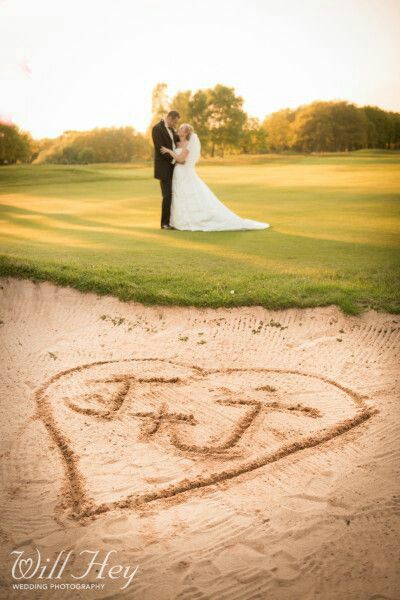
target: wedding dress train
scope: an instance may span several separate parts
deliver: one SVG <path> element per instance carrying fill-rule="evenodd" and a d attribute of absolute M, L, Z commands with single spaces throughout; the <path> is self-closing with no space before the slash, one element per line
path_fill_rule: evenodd
<path fill-rule="evenodd" d="M 247 219 L 242 219 L 225 206 L 213 193 L 197 174 L 194 166 L 200 157 L 201 146 L 198 136 L 193 133 L 190 138 L 188 146 L 188 154 L 185 163 L 176 163 L 174 170 L 172 184 L 172 199 L 170 225 L 178 230 L 201 231 L 255 230 L 265 229 L 269 227 L 269 224 Z M 176 153 L 180 153 L 183 149 L 177 148 Z"/>

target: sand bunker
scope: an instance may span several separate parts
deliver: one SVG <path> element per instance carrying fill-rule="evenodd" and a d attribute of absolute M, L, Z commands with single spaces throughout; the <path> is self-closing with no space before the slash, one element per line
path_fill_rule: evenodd
<path fill-rule="evenodd" d="M 399 350 L 400 318 L 371 312 L 359 317 L 344 317 L 336 307 L 268 311 L 261 308 L 209 309 L 146 307 L 45 284 L 8 279 L 1 282 L 2 371 L 1 375 L 2 459 L 2 597 L 32 597 L 32 592 L 12 591 L 11 550 L 23 550 L 26 558 L 35 556 L 36 548 L 52 559 L 64 548 L 78 555 L 83 549 L 116 550 L 115 564 L 139 565 L 138 575 L 125 591 L 119 581 L 106 578 L 104 590 L 74 592 L 75 597 L 163 599 L 280 599 L 397 598 L 398 506 L 399 425 L 396 380 Z M 67 565 L 61 581 L 71 581 L 72 563 Z M 47 588 L 39 597 L 55 597 L 61 593 Z M 84 581 L 97 582 L 95 571 Z"/>

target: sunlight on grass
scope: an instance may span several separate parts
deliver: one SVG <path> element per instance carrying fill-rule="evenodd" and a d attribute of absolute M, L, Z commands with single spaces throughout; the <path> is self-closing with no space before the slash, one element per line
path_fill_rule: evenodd
<path fill-rule="evenodd" d="M 398 277 L 400 154 L 353 153 L 345 156 L 299 156 L 235 157 L 225 160 L 203 161 L 198 172 L 225 203 L 241 216 L 269 222 L 272 228 L 256 232 L 166 232 L 159 229 L 160 203 L 159 183 L 152 178 L 152 167 L 145 165 L 112 165 L 68 166 L 51 165 L 6 167 L 0 168 L 0 248 L 3 274 L 49 279 L 67 285 L 147 302 L 190 304 L 205 306 L 256 304 L 273 307 L 322 305 L 334 302 L 350 313 L 369 306 L 398 311 Z"/>
<path fill-rule="evenodd" d="M 350 187 L 355 190 L 368 192 L 372 189 L 379 189 L 387 192 L 400 190 L 400 177 L 398 165 L 383 165 L 373 168 L 369 167 L 367 171 L 363 166 L 322 165 L 310 166 L 302 165 L 272 166 L 261 170 L 259 165 L 254 165 L 240 169 L 233 169 L 229 167 L 220 167 L 217 173 L 215 167 L 199 167 L 199 175 L 206 180 L 223 184 L 242 184 L 247 181 L 254 185 L 280 188 L 301 187 L 312 188 L 321 187 L 325 189 L 333 188 L 337 189 Z"/>
<path fill-rule="evenodd" d="M 67 249 L 68 247 L 79 248 L 101 248 L 106 251 L 107 247 L 107 244 L 96 242 L 74 236 L 71 232 L 67 232 L 60 228 L 54 228 L 51 230 L 45 230 L 40 227 L 30 227 L 26 229 L 16 226 L 8 225 L 3 235 L 8 235 L 12 239 L 17 239 L 21 242 L 25 241 L 30 242 L 36 242 L 43 245 L 46 244 L 62 245 Z"/>

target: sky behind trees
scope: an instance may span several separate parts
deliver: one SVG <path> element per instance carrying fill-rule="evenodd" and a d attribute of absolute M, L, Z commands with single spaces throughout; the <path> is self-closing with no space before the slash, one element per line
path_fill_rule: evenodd
<path fill-rule="evenodd" d="M 28 130 L 36 137 L 54 137 L 68 129 L 85 130 L 95 127 L 130 125 L 143 132 L 151 120 L 151 94 L 155 84 L 161 81 L 167 82 L 172 97 L 178 90 L 206 88 L 219 83 L 234 87 L 245 100 L 244 108 L 249 114 L 263 119 L 267 114 L 285 107 L 294 107 L 316 100 L 344 99 L 361 105 L 372 104 L 393 111 L 400 111 L 399 43 L 400 5 L 399 0 L 290 0 L 175 0 L 171 3 L 164 0 L 71 0 L 60 2 L 48 0 L 0 0 L 0 119 L 11 121 Z"/>

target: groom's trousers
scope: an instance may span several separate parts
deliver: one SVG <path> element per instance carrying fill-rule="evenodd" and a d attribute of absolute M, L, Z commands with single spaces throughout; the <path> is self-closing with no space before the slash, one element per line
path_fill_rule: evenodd
<path fill-rule="evenodd" d="M 173 169 L 171 169 L 170 176 L 166 179 L 160 180 L 161 189 L 162 193 L 162 205 L 161 222 L 161 226 L 165 225 L 169 225 L 170 219 L 171 206 L 172 198 L 172 181 Z"/>

